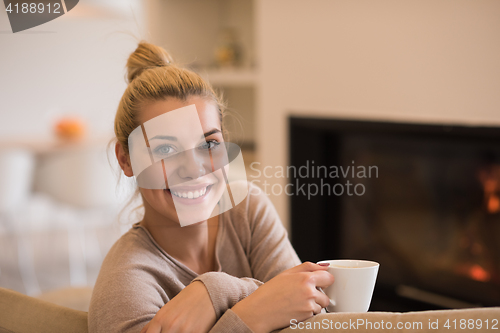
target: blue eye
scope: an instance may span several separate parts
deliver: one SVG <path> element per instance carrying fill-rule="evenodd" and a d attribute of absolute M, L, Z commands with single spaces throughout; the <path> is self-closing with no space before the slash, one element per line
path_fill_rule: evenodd
<path fill-rule="evenodd" d="M 208 140 L 210 141 L 203 143 L 204 144 L 200 145 L 200 149 L 214 149 L 221 143 L 215 140 Z"/>
<path fill-rule="evenodd" d="M 164 144 L 159 146 L 154 149 L 154 153 L 157 155 L 161 155 L 163 156 L 170 155 L 174 153 L 175 153 L 175 149 L 170 145 L 168 145 Z"/>

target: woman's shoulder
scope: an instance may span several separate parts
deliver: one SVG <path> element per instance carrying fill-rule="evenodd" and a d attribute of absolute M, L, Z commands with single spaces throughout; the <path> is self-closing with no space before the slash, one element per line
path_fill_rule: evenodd
<path fill-rule="evenodd" d="M 225 218 L 230 220 L 236 229 L 247 231 L 251 233 L 262 224 L 281 222 L 273 205 L 267 195 L 256 185 L 251 182 L 243 181 L 239 181 L 231 184 L 231 189 L 235 188 L 241 191 L 246 189 L 246 197 L 239 202 L 235 202 L 235 206 L 224 214 Z"/>
<path fill-rule="evenodd" d="M 265 209 L 272 205 L 266 194 L 256 185 L 248 181 L 237 181 L 229 183 L 235 205 L 227 211 L 233 217 L 243 218 L 248 217 L 248 215 L 260 210 Z"/>
<path fill-rule="evenodd" d="M 131 249 L 137 250 L 148 249 L 149 245 L 138 223 L 136 223 L 131 226 L 131 228 L 122 235 L 113 245 L 108 253 L 108 256 L 112 256 L 116 255 L 120 258 L 123 258 L 125 254 L 136 253 Z M 131 250 L 125 250 L 129 248 Z"/>
<path fill-rule="evenodd" d="M 125 321 L 129 325 L 140 320 L 140 315 L 153 317 L 160 307 L 167 302 L 174 286 L 169 289 L 166 283 L 170 277 L 172 281 L 174 274 L 170 273 L 168 266 L 161 262 L 161 257 L 155 253 L 148 243 L 147 238 L 143 230 L 134 225 L 114 243 L 104 260 L 95 284 L 89 308 L 89 330 L 105 327 L 113 331 L 121 331 Z"/>
<path fill-rule="evenodd" d="M 161 254 L 152 242 L 148 239 L 148 235 L 138 223 L 136 223 L 116 241 L 110 249 L 105 257 L 101 267 L 100 274 L 112 273 L 117 271 L 124 272 L 134 272 L 135 268 L 140 268 L 139 271 L 144 271 L 147 266 L 156 266 L 161 259 Z"/>

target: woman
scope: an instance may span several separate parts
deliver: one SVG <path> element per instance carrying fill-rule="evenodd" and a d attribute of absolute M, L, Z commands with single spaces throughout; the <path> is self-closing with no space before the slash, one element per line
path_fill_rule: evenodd
<path fill-rule="evenodd" d="M 327 296 L 317 290 L 333 283 L 333 277 L 326 271 L 326 267 L 311 263 L 301 264 L 272 205 L 266 196 L 254 186 L 249 186 L 249 194 L 232 208 L 220 214 L 198 215 L 192 217 L 189 212 L 205 202 L 217 201 L 230 187 L 224 180 L 227 164 L 215 169 L 214 162 L 218 147 L 224 143 L 222 124 L 223 106 L 211 87 L 194 72 L 175 66 L 166 50 L 142 41 L 127 61 L 129 84 L 120 102 L 115 120 L 116 156 L 125 175 L 131 178 L 136 170 L 151 170 L 152 177 L 135 174 L 144 206 L 144 218 L 138 222 L 114 244 L 105 259 L 95 286 L 89 311 L 89 332 L 139 332 L 144 333 L 173 332 L 267 332 L 288 326 L 293 318 L 301 322 L 320 312 L 329 302 Z M 211 170 L 204 167 L 208 159 L 197 159 L 201 152 L 208 152 Z M 161 135 L 150 135 L 157 129 L 164 131 L 166 126 L 169 130 Z M 174 163 L 181 153 L 185 154 L 181 163 Z M 164 183 L 158 182 L 158 174 L 164 174 Z M 140 166 L 144 160 L 152 166 Z M 160 122 L 167 118 L 176 122 Z M 141 156 L 140 145 L 146 153 Z"/>

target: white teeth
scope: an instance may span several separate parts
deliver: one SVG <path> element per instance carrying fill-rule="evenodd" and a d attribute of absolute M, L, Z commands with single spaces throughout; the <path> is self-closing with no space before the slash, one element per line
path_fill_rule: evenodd
<path fill-rule="evenodd" d="M 204 188 L 193 192 L 192 191 L 186 192 L 176 192 L 171 190 L 171 192 L 174 196 L 182 198 L 195 199 L 206 194 L 207 187 Z"/>

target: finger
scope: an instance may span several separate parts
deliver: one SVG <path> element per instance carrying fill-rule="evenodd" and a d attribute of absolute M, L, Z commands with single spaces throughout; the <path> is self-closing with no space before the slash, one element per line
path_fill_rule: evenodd
<path fill-rule="evenodd" d="M 328 264 L 321 265 L 310 262 L 305 262 L 301 264 L 289 269 L 288 271 L 289 273 L 304 272 L 312 272 L 320 270 L 324 271 L 328 269 L 329 264 Z"/>
<path fill-rule="evenodd" d="M 162 329 L 161 324 L 157 322 L 152 322 L 148 323 L 150 324 L 147 330 L 147 333 L 161 333 Z"/>
<path fill-rule="evenodd" d="M 147 333 L 149 325 L 150 325 L 150 322 L 148 323 L 144 326 L 140 332 L 141 333 Z"/>
<path fill-rule="evenodd" d="M 315 302 L 314 308 L 313 315 L 317 315 L 317 314 L 321 313 L 321 311 L 323 307 L 320 305 L 316 303 Z"/>
<path fill-rule="evenodd" d="M 315 295 L 315 302 L 323 308 L 327 308 L 330 303 L 330 300 L 328 296 L 323 292 L 319 290 L 318 291 Z"/>
<path fill-rule="evenodd" d="M 312 280 L 316 287 L 319 287 L 324 288 L 329 286 L 334 283 L 334 279 L 333 275 L 326 271 L 317 271 L 310 273 L 312 276 Z"/>

